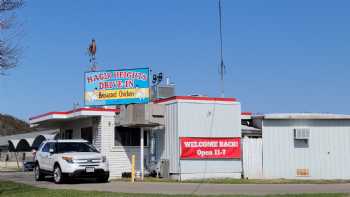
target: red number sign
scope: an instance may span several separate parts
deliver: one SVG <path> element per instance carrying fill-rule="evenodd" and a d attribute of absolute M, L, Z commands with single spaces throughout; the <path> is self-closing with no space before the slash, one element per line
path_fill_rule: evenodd
<path fill-rule="evenodd" d="M 181 149 L 181 159 L 238 159 L 241 157 L 240 150 L 240 138 L 209 138 L 187 137 L 180 137 Z"/>

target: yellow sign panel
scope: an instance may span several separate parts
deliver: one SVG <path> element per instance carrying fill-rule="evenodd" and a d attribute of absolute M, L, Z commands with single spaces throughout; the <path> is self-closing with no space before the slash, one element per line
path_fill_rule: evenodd
<path fill-rule="evenodd" d="M 149 96 L 149 89 L 147 88 L 138 88 L 136 89 L 128 89 L 108 90 L 97 90 L 93 92 L 87 92 L 85 96 L 85 97 L 88 101 L 90 99 L 99 100 L 118 99 L 128 99 L 139 98 L 137 99 L 148 98 Z M 92 97 L 94 98 L 89 98 Z"/>

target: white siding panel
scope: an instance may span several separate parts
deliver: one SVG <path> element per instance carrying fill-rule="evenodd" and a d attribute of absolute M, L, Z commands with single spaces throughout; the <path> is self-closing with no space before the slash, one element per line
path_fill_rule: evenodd
<path fill-rule="evenodd" d="M 241 131 L 240 118 L 241 112 L 239 103 L 227 103 L 211 101 L 209 102 L 185 101 L 184 100 L 164 104 L 166 105 L 164 144 L 165 150 L 162 159 L 169 159 L 169 161 L 171 178 L 182 179 L 215 178 L 227 177 L 234 178 L 240 177 L 242 169 L 241 160 L 180 160 L 180 152 L 179 137 L 241 137 Z"/>
<path fill-rule="evenodd" d="M 243 170 L 244 176 L 245 178 L 254 179 L 258 179 L 263 177 L 262 174 L 262 168 L 263 164 L 262 157 L 262 139 L 260 138 L 249 138 L 245 137 L 242 141 L 243 163 Z"/>
<path fill-rule="evenodd" d="M 101 153 L 106 155 L 108 157 L 111 149 L 114 145 L 114 136 L 115 120 L 115 116 L 101 116 L 100 126 L 101 144 Z"/>
<path fill-rule="evenodd" d="M 314 179 L 350 179 L 350 170 L 348 167 L 350 164 L 350 157 L 345 156 L 350 150 L 350 120 L 264 120 L 263 125 L 263 174 L 265 178 L 286 178 L 293 179 L 297 178 Z M 293 129 L 297 127 L 306 127 L 310 128 L 309 148 L 296 148 L 294 144 Z M 296 176 L 296 169 L 303 169 L 309 169 L 310 176 L 306 177 L 300 177 Z"/>
<path fill-rule="evenodd" d="M 190 179 L 198 179 L 219 178 L 240 178 L 241 176 L 241 164 L 240 160 L 181 160 L 180 166 L 181 172 L 181 180 Z"/>
<path fill-rule="evenodd" d="M 203 179 L 218 179 L 222 178 L 223 179 L 227 178 L 234 179 L 240 179 L 241 177 L 241 172 L 233 173 L 222 172 L 218 172 L 210 173 L 212 172 L 208 172 L 204 174 L 196 173 L 182 173 L 181 176 L 181 180 L 186 180 Z"/>
<path fill-rule="evenodd" d="M 177 127 L 178 129 L 178 104 L 176 103 L 171 103 L 173 104 L 168 104 L 166 105 L 165 126 L 165 141 L 164 145 L 165 149 L 162 159 L 169 159 L 169 167 L 170 173 L 179 173 L 179 149 L 178 132 Z"/>
<path fill-rule="evenodd" d="M 135 157 L 136 171 L 140 171 L 140 146 L 133 147 L 123 146 L 114 146 L 114 140 L 115 116 L 102 116 L 101 121 L 99 126 L 101 135 L 101 153 L 107 156 L 109 164 L 110 174 L 111 178 L 120 178 L 123 172 L 131 172 L 131 158 L 134 153 Z M 149 152 L 149 147 L 144 147 L 144 159 L 148 162 Z M 145 164 L 147 167 L 148 163 L 146 161 Z"/>
<path fill-rule="evenodd" d="M 241 125 L 240 118 L 241 112 L 239 103 L 234 103 L 228 104 L 212 102 L 213 103 L 202 103 L 182 102 L 178 104 L 178 131 L 179 135 L 176 137 L 241 137 Z M 242 170 L 241 160 L 222 160 L 180 160 L 181 180 L 192 178 L 194 179 L 211 178 L 233 178 L 240 177 Z M 179 146 L 178 150 L 180 150 Z"/>
<path fill-rule="evenodd" d="M 139 174 L 140 168 L 140 147 L 130 147 L 116 146 L 111 149 L 108 154 L 109 161 L 110 175 L 113 178 L 117 177 L 121 177 L 123 172 L 131 172 L 131 165 L 132 155 L 135 155 L 135 168 L 138 173 L 136 174 Z M 149 148 L 145 146 L 144 151 L 144 157 L 146 161 L 148 160 L 149 152 Z M 147 166 L 147 164 L 145 161 L 145 165 Z"/>
<path fill-rule="evenodd" d="M 97 123 L 96 128 L 94 134 L 94 144 L 97 149 L 97 150 L 101 151 L 101 141 L 102 137 L 101 132 L 102 128 L 101 119 L 99 116 L 98 121 L 98 125 Z"/>
<path fill-rule="evenodd" d="M 179 126 L 178 130 L 181 137 L 241 137 L 241 133 L 240 104 L 207 103 L 192 103 L 179 103 L 179 121 L 178 119 Z"/>

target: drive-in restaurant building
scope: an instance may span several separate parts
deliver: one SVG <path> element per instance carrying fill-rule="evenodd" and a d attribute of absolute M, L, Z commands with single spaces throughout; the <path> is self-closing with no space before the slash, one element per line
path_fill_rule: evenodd
<path fill-rule="evenodd" d="M 83 138 L 90 142 L 108 158 L 111 177 L 120 177 L 131 172 L 131 161 L 132 155 L 136 155 L 136 170 L 138 175 L 142 177 L 147 173 L 158 173 L 162 177 L 168 177 L 179 180 L 205 178 L 240 178 L 242 170 L 240 142 L 241 134 L 241 111 L 240 104 L 235 98 L 218 98 L 195 96 L 175 96 L 173 91 L 166 91 L 172 86 L 168 83 L 163 87 L 158 85 L 150 92 L 149 71 L 148 67 L 138 69 L 98 71 L 85 73 L 85 107 L 78 108 L 67 111 L 58 111 L 50 112 L 30 118 L 30 123 L 44 128 L 55 129 L 59 130 L 58 138 L 68 139 Z"/>

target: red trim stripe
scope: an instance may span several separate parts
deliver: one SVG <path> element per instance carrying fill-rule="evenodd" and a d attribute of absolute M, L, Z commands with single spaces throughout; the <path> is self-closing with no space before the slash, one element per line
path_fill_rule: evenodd
<path fill-rule="evenodd" d="M 29 118 L 29 120 L 32 120 L 47 116 L 52 115 L 67 115 L 76 112 L 84 111 L 88 111 L 105 112 L 113 112 L 117 113 L 120 112 L 120 109 L 114 109 L 98 108 L 79 108 L 75 110 L 72 110 L 64 112 L 50 112 L 36 116 Z"/>
<path fill-rule="evenodd" d="M 241 115 L 252 115 L 254 113 L 250 112 L 241 112 Z"/>
<path fill-rule="evenodd" d="M 204 101 L 217 101 L 234 102 L 239 100 L 235 98 L 227 98 L 209 97 L 203 97 L 185 96 L 173 96 L 175 97 L 171 97 L 164 99 L 160 99 L 153 101 L 153 102 L 157 104 L 160 103 L 166 102 L 174 100 L 187 100 Z"/>

